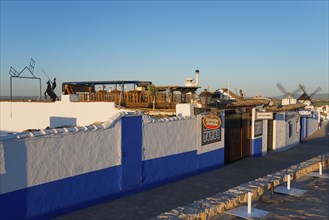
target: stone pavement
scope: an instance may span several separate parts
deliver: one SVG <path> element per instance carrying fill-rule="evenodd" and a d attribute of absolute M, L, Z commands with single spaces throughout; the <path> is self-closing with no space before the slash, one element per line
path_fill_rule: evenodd
<path fill-rule="evenodd" d="M 252 208 L 261 209 L 259 210 L 268 211 L 268 216 L 260 218 L 260 220 L 264 219 L 269 220 L 283 220 L 300 219 L 329 220 L 329 179 L 323 178 L 312 177 L 305 175 L 296 181 L 292 186 L 294 188 L 306 190 L 308 191 L 301 196 L 297 197 L 279 194 L 276 193 L 272 196 L 270 191 L 266 192 L 258 201 L 253 200 L 252 204 Z M 230 215 L 226 213 L 223 213 L 211 219 L 213 220 L 241 220 L 241 218 Z M 327 174 L 329 173 L 329 169 L 327 169 L 322 172 Z"/>
<path fill-rule="evenodd" d="M 290 173 L 300 167 L 309 172 L 316 169 L 316 162 L 322 157 L 314 158 L 320 155 L 323 155 L 329 152 L 328 140 L 329 128 L 328 123 L 324 123 L 321 129 L 302 143 L 288 150 L 281 152 L 271 152 L 262 157 L 249 157 L 244 159 L 224 166 L 224 167 L 171 183 L 159 187 L 123 197 L 84 209 L 65 215 L 56 218 L 57 220 L 82 219 L 147 219 L 156 217 L 159 218 L 175 218 L 182 217 L 190 219 L 199 218 L 209 218 L 218 211 L 218 207 L 211 209 L 216 203 L 211 204 L 211 200 L 205 203 L 210 206 L 201 207 L 204 212 L 200 214 L 196 205 L 205 206 L 204 198 L 213 198 L 213 196 L 231 190 L 232 193 L 232 188 L 240 186 L 239 190 L 243 190 L 240 185 L 244 186 L 248 182 L 259 178 L 260 182 L 264 176 L 270 179 L 277 180 L 276 185 L 282 182 L 283 178 L 269 175 L 280 171 Z M 238 201 L 233 202 L 232 207 L 221 207 L 224 209 L 233 207 L 246 198 L 242 193 Z M 313 158 L 315 159 L 304 163 L 302 167 L 299 164 Z M 266 184 L 260 184 L 264 188 L 269 186 Z M 312 169 L 306 169 L 313 164 Z M 255 183 L 258 187 L 259 184 Z"/>

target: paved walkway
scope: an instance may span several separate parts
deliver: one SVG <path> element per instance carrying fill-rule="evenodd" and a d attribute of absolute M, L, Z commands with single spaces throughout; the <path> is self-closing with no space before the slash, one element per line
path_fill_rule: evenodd
<path fill-rule="evenodd" d="M 56 218 L 57 220 L 84 219 L 148 219 L 175 208 L 179 206 L 184 206 L 192 203 L 196 200 L 202 199 L 255 179 L 281 170 L 293 165 L 312 158 L 319 155 L 329 152 L 328 140 L 329 130 L 328 123 L 325 123 L 317 132 L 302 143 L 286 151 L 280 152 L 271 152 L 263 157 L 249 157 L 225 166 L 221 168 L 179 181 L 161 186 L 156 188 L 131 195 L 84 209 L 62 216 Z"/>
<path fill-rule="evenodd" d="M 291 187 L 308 191 L 301 196 L 297 197 L 279 194 L 275 193 L 272 197 L 270 191 L 269 191 L 262 196 L 260 200 L 252 202 L 252 208 L 263 210 L 268 212 L 267 216 L 259 219 L 274 220 L 281 220 L 302 219 L 325 220 L 329 220 L 329 179 L 323 178 L 311 177 L 306 175 L 294 182 Z M 223 213 L 211 219 L 213 220 L 241 220 L 241 218 L 230 215 L 226 213 Z M 323 173 L 329 174 L 329 169 L 324 169 Z"/>

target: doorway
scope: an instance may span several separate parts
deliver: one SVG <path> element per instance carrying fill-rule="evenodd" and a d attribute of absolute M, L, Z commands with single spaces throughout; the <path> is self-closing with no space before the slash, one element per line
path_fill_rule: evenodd
<path fill-rule="evenodd" d="M 224 149 L 225 153 L 225 164 L 247 157 L 251 155 L 251 119 L 250 110 L 248 109 L 242 113 L 238 113 L 234 110 L 226 111 L 225 114 L 225 144 Z"/>

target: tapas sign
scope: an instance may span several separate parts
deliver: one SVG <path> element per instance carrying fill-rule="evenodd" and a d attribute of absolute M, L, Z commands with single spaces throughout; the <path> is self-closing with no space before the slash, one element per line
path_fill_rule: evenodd
<path fill-rule="evenodd" d="M 201 144 L 204 145 L 221 141 L 221 130 L 222 120 L 216 115 L 212 113 L 210 113 L 202 118 L 202 139 Z"/>

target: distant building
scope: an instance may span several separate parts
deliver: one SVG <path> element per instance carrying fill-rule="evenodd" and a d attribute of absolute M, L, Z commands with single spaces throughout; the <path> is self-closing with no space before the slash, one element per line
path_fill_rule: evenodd
<path fill-rule="evenodd" d="M 214 93 L 214 97 L 216 98 L 223 99 L 232 99 L 234 100 L 241 99 L 241 96 L 240 96 L 225 88 L 219 88 L 221 89 L 217 89 Z"/>

